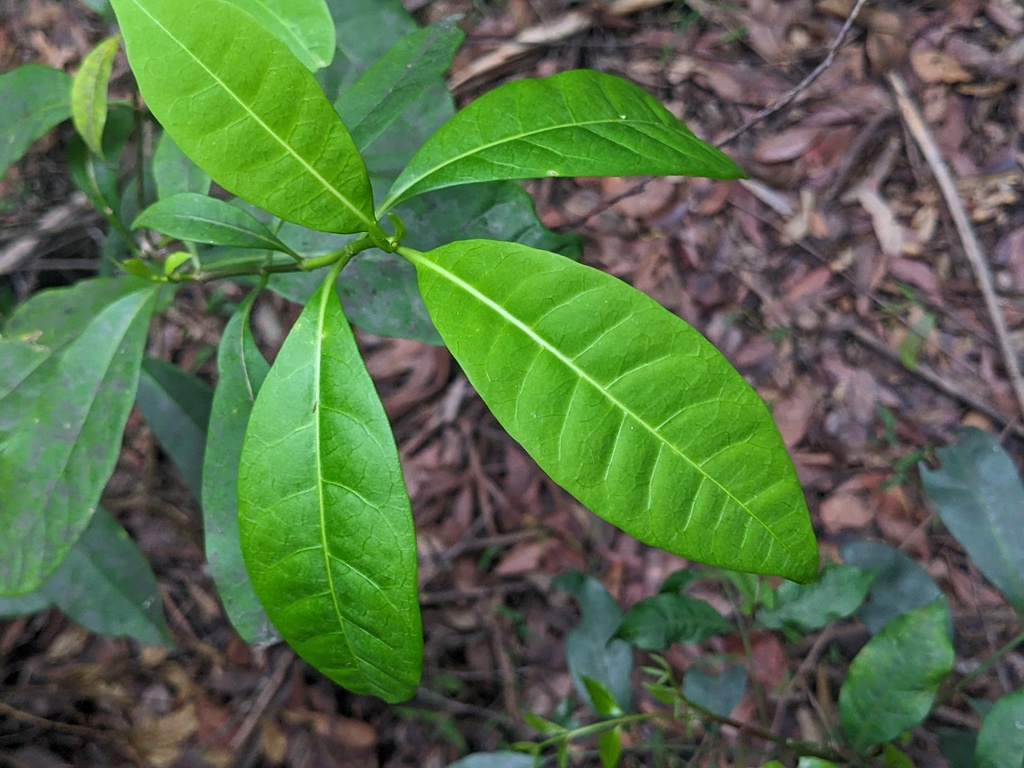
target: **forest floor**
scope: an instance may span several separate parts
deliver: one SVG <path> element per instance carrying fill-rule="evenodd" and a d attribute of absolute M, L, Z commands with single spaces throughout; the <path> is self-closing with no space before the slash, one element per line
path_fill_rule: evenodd
<path fill-rule="evenodd" d="M 584 261 L 624 279 L 691 323 L 715 344 L 769 403 L 803 484 L 824 560 L 853 539 L 883 540 L 919 561 L 948 597 L 955 620 L 958 668 L 970 669 L 1018 630 L 1014 613 L 940 525 L 922 497 L 915 467 L 926 449 L 955 442 L 957 428 L 971 424 L 998 434 L 1019 463 L 1024 437 L 1021 407 L 970 257 L 975 250 L 991 273 L 1012 349 L 1024 347 L 1024 9 L 1014 0 L 867 3 L 838 48 L 835 44 L 854 3 L 842 0 L 709 0 L 570 3 L 564 0 L 406 2 L 424 23 L 459 11 L 468 36 L 449 75 L 460 105 L 507 79 L 588 67 L 627 77 L 663 101 L 701 137 L 719 145 L 750 173 L 749 181 L 723 182 L 677 178 L 549 180 L 528 184 L 546 225 L 584 236 Z M 624 608 L 650 594 L 685 561 L 642 545 L 594 517 L 549 480 L 500 428 L 443 348 L 363 335 L 361 343 L 395 429 L 420 541 L 426 656 L 421 692 L 399 708 L 344 693 L 281 646 L 254 651 L 235 635 L 223 613 L 204 562 L 199 509 L 137 415 L 129 423 L 122 463 L 103 499 L 154 564 L 176 651 L 91 635 L 54 611 L 0 623 L 0 766 L 445 766 L 467 752 L 496 749 L 532 735 L 523 714 L 547 716 L 572 692 L 563 640 L 578 618 L 575 604 L 551 581 L 572 568 L 597 576 Z M 835 693 L 866 630 L 853 620 L 790 642 L 777 633 L 754 633 L 745 662 L 755 683 L 731 715 L 738 722 L 764 725 L 755 690 L 776 691 L 769 714 L 783 737 L 814 738 L 835 716 Z M 53 0 L 0 0 L 0 72 L 33 60 L 74 72 L 83 53 L 108 30 L 81 5 Z M 0 183 L 0 250 L 24 235 L 71 194 L 60 148 L 69 131 L 56 130 Z M 94 218 L 82 213 L 69 225 L 40 230 L 35 257 L 0 278 L 15 298 L 81 276 L 81 265 L 98 259 Z M 207 312 L 210 290 L 185 291 L 152 330 L 151 351 L 209 378 L 222 319 Z M 708 744 L 701 763 L 760 764 L 734 729 L 671 734 L 671 739 Z M 1024 658 L 1016 653 L 973 683 L 971 696 L 991 699 L 1024 683 Z M 736 637 L 670 650 L 664 657 L 679 671 L 701 656 L 744 653 Z M 268 301 L 256 322 L 269 344 L 279 343 L 295 309 Z M 933 714 L 934 726 L 978 725 L 978 714 L 956 701 Z M 918 766 L 945 765 L 933 738 L 920 732 L 907 747 Z M 936 180 L 936 157 L 950 169 L 956 185 L 947 197 Z M 506 44 L 525 29 L 539 42 L 513 55 Z M 705 595 L 730 616 L 737 608 L 722 592 Z M 640 709 L 651 706 L 636 675 Z M 626 765 L 650 765 L 638 751 Z"/>

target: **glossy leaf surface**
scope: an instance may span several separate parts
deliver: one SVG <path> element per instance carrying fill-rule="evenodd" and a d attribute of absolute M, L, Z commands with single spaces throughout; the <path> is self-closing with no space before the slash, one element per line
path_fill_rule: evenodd
<path fill-rule="evenodd" d="M 159 200 L 141 213 L 132 224 L 133 229 L 146 227 L 180 240 L 242 248 L 263 249 L 286 252 L 291 252 L 266 226 L 245 211 L 229 203 L 203 194 L 185 192 Z"/>
<path fill-rule="evenodd" d="M 227 0 L 252 16 L 286 45 L 296 57 L 311 71 L 315 71 L 327 65 L 332 61 L 335 51 L 334 24 L 324 0 Z"/>
<path fill-rule="evenodd" d="M 352 232 L 374 225 L 372 199 L 366 170 L 346 129 L 310 72 L 291 53 L 287 47 L 246 13 L 222 0 L 209 0 L 184 7 L 176 0 L 114 0 L 113 6 L 121 26 L 130 63 L 150 109 L 180 147 L 221 186 L 283 218 L 325 231 Z"/>
<path fill-rule="evenodd" d="M 700 140 L 653 97 L 640 88 L 620 78 L 590 70 L 574 70 L 543 79 L 521 79 L 498 87 L 461 110 L 423 145 L 394 184 L 381 210 L 387 210 L 400 200 L 437 188 L 482 181 L 571 176 L 690 175 L 728 179 L 744 177 L 741 169 L 723 153 Z"/>
<path fill-rule="evenodd" d="M 146 333 L 157 290 L 149 288 L 126 295 L 103 308 L 62 352 L 47 381 L 46 386 L 25 424 L 8 438 L 0 455 L 0 529 L 9 533 L 0 542 L 0 594 L 16 594 L 34 590 L 55 570 L 91 519 L 120 451 L 122 434 L 135 394 Z"/>
<path fill-rule="evenodd" d="M 354 692 L 371 694 L 392 702 L 410 697 L 420 677 L 422 638 L 417 594 L 415 533 L 394 439 L 380 401 L 365 368 L 330 277 L 307 305 L 289 334 L 255 401 L 243 445 L 238 482 L 241 547 L 253 586 L 273 624 L 298 653 L 334 681 Z"/>
<path fill-rule="evenodd" d="M 27 64 L 0 75 L 0 95 L 4 108 L 0 113 L 0 179 L 5 175 L 10 165 L 22 157 L 34 141 L 71 115 L 71 92 L 72 78 L 62 71 L 38 64 Z"/>
<path fill-rule="evenodd" d="M 873 745 L 888 741 L 920 723 L 930 711 L 937 689 L 953 667 L 954 653 L 948 632 L 949 613 L 944 597 L 893 619 L 863 647 L 851 663 L 839 697 L 840 721 L 849 742 L 854 749 L 863 752 Z"/>
<path fill-rule="evenodd" d="M 121 36 L 115 35 L 99 43 L 85 56 L 73 81 L 71 95 L 72 119 L 76 129 L 92 153 L 99 155 L 103 155 L 102 138 L 107 116 L 107 91 L 114 58 L 120 45 Z"/>
<path fill-rule="evenodd" d="M 182 475 L 189 489 L 197 500 L 201 498 L 201 483 L 204 448 L 213 392 L 207 384 L 196 377 L 165 361 L 147 357 L 143 362 L 136 399 L 136 403 L 154 435 Z"/>
<path fill-rule="evenodd" d="M 168 133 L 162 132 L 157 142 L 152 158 L 152 169 L 158 200 L 180 193 L 191 192 L 205 195 L 210 189 L 211 182 L 210 177 L 182 152 Z"/>
<path fill-rule="evenodd" d="M 400 249 L 416 266 L 422 295 L 435 325 L 480 395 L 506 429 L 553 479 L 593 511 L 643 542 L 695 560 L 732 569 L 781 575 L 796 581 L 809 581 L 818 571 L 818 552 L 799 482 L 769 412 L 753 390 L 712 345 L 683 321 L 616 278 L 550 253 L 510 243 L 465 240 L 424 253 Z"/>
<path fill-rule="evenodd" d="M 1024 485 L 1013 461 L 994 437 L 980 430 L 969 429 L 959 444 L 935 451 L 942 465 L 933 471 L 923 462 L 920 467 L 922 483 L 926 494 L 944 524 L 960 543 L 979 569 L 1000 591 L 1018 612 L 1024 614 Z"/>
<path fill-rule="evenodd" d="M 974 763 L 975 768 L 1019 768 L 1024 762 L 1024 689 L 1019 689 L 1001 697 L 985 716 L 978 738 L 975 750 Z"/>
<path fill-rule="evenodd" d="M 835 620 L 852 615 L 863 603 L 875 576 L 874 572 L 847 565 L 830 565 L 825 568 L 817 581 L 806 585 L 800 585 L 789 582 L 781 583 L 775 593 L 774 607 L 758 610 L 757 620 L 763 626 L 773 630 L 788 626 L 803 632 L 823 627 Z"/>
<path fill-rule="evenodd" d="M 213 399 L 204 458 L 202 500 L 205 537 L 205 550 L 211 573 L 230 621 L 243 639 L 257 645 L 265 645 L 277 636 L 251 585 L 244 563 L 239 538 L 237 477 L 245 432 L 256 396 L 270 368 L 257 347 L 249 323 L 250 311 L 257 294 L 253 292 L 241 304 L 228 323 L 222 336 L 217 359 L 218 379 Z"/>
<path fill-rule="evenodd" d="M 663 593 L 639 601 L 627 612 L 613 636 L 636 647 L 649 650 L 664 650 L 674 643 L 699 643 L 717 634 L 727 634 L 736 628 L 707 602 L 686 595 Z"/>
<path fill-rule="evenodd" d="M 861 619 L 873 634 L 878 633 L 888 621 L 909 611 L 929 604 L 941 596 L 941 592 L 929 574 L 915 561 L 904 553 L 882 542 L 868 541 L 852 541 L 843 546 L 841 552 L 845 563 L 873 573 L 873 578 L 866 600 L 857 612 L 857 616 Z"/>

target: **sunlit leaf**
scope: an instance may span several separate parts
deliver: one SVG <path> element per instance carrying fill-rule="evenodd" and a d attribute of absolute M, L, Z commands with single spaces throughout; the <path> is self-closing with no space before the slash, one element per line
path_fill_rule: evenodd
<path fill-rule="evenodd" d="M 330 64 L 335 53 L 335 33 L 333 21 L 324 0 L 227 0 L 251 15 L 269 31 L 286 44 L 293 54 L 312 72 Z"/>
<path fill-rule="evenodd" d="M 0 113 L 0 179 L 5 175 L 10 165 L 20 159 L 34 141 L 58 124 L 71 116 L 71 92 L 72 78 L 62 71 L 38 64 L 27 64 L 0 75 L 0 100 L 4 106 Z"/>
<path fill-rule="evenodd" d="M 107 91 L 114 58 L 120 45 L 121 36 L 115 35 L 99 43 L 85 56 L 73 81 L 71 95 L 72 119 L 76 129 L 88 147 L 94 154 L 103 155 L 102 137 L 107 115 Z"/>

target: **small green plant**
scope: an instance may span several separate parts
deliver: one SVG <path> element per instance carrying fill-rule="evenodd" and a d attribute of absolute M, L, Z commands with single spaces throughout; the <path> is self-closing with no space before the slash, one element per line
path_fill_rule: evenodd
<path fill-rule="evenodd" d="M 527 768 L 538 765 L 599 764 L 606 768 L 618 765 L 684 765 L 694 758 L 737 753 L 737 744 L 717 737 L 724 724 L 760 747 L 730 762 L 780 768 L 785 764 L 768 758 L 785 757 L 803 768 L 831 768 L 844 765 L 903 767 L 914 765 L 907 751 L 911 738 L 939 704 L 968 701 L 981 716 L 980 730 L 931 728 L 953 768 L 1019 768 L 1024 760 L 1024 689 L 1009 690 L 995 702 L 967 698 L 970 684 L 1024 644 L 1023 630 L 966 675 L 954 674 L 953 624 L 945 597 L 925 570 L 905 554 L 881 542 L 853 541 L 841 548 L 843 563 L 827 565 L 816 582 L 804 586 L 785 581 L 774 587 L 761 578 L 747 591 L 747 575 L 706 568 L 689 568 L 668 576 L 657 595 L 641 600 L 624 614 L 599 581 L 578 573 L 566 574 L 557 582 L 577 600 L 583 620 L 566 637 L 565 651 L 578 699 L 590 713 L 590 720 L 528 714 L 526 722 L 541 735 L 534 741 L 515 744 L 516 750 L 476 754 L 450 767 Z M 836 719 L 828 719 L 828 707 L 819 708 L 819 726 L 824 741 L 784 738 L 760 724 L 734 721 L 729 716 L 754 682 L 748 674 L 744 654 L 710 660 L 709 668 L 694 663 L 681 675 L 659 654 L 674 644 L 698 644 L 715 636 L 738 635 L 747 650 L 755 633 L 778 632 L 791 641 L 855 616 L 872 635 L 851 660 L 838 694 Z M 939 468 L 920 467 L 924 490 L 944 525 L 1020 616 L 1024 616 L 1024 487 L 1009 456 L 989 434 L 970 429 L 957 446 L 938 450 Z M 728 620 L 707 602 L 684 593 L 693 583 L 718 580 L 734 598 L 735 615 Z M 631 699 L 634 648 L 649 654 L 642 670 L 643 686 L 655 705 L 639 709 Z M 697 742 L 690 736 L 698 723 L 706 737 Z"/>
<path fill-rule="evenodd" d="M 72 554 L 96 546 L 111 558 L 123 533 L 98 504 L 117 459 L 128 412 L 136 403 L 202 505 L 210 567 L 231 620 L 245 640 L 262 643 L 280 634 L 301 656 L 343 687 L 396 702 L 412 695 L 420 677 L 422 648 L 413 521 L 391 429 L 348 324 L 446 345 L 498 420 L 556 481 L 596 513 L 648 544 L 712 565 L 809 581 L 818 571 L 818 552 L 796 475 L 765 405 L 715 348 L 687 324 L 626 284 L 568 258 L 577 244 L 542 227 L 515 179 L 683 173 L 730 180 L 744 174 L 728 157 L 701 141 L 648 93 L 622 79 L 590 70 L 504 84 L 455 113 L 442 79 L 463 36 L 452 19 L 418 30 L 396 0 L 276 0 L 110 0 L 121 33 L 95 47 L 74 77 L 32 65 L 2 75 L 5 115 L 4 169 L 47 129 L 70 115 L 80 136 L 67 148 L 72 176 L 108 221 L 108 275 L 35 295 L 4 324 L 0 476 L 0 592 L 20 610 L 61 603 L 52 579 L 85 579 Z M 219 348 L 217 388 L 145 353 L 148 323 L 184 283 L 245 280 L 256 286 L 228 323 Z M 271 367 L 260 355 L 249 327 L 250 309 L 264 287 L 305 305 Z M 138 131 L 147 114 L 107 99 L 108 81 L 121 39 L 154 125 Z M 167 637 L 149 576 L 134 578 L 129 604 L 151 640 Z M 143 152 L 153 146 L 126 185 L 118 174 L 123 152 Z M 115 585 L 124 573 L 107 565 L 98 584 Z M 107 632 L 123 618 L 104 610 L 107 620 L 90 626 Z M 237 199 L 210 195 L 211 179 Z"/>

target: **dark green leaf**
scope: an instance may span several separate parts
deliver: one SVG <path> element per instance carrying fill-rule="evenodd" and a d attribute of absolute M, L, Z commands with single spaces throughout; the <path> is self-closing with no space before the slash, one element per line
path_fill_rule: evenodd
<path fill-rule="evenodd" d="M 1024 614 L 1024 485 L 1012 459 L 992 436 L 980 430 L 968 429 L 959 444 L 936 451 L 942 467 L 931 471 L 924 462 L 919 466 L 925 493 L 946 527 L 960 543 L 979 569 L 1000 591 L 1018 612 Z"/>
<path fill-rule="evenodd" d="M 601 583 L 578 572 L 571 572 L 558 577 L 554 584 L 566 590 L 579 602 L 582 621 L 566 636 L 565 649 L 569 670 L 578 693 L 597 712 L 597 707 L 591 699 L 584 681 L 586 677 L 598 681 L 611 692 L 622 711 L 629 712 L 631 708 L 630 674 L 633 666 L 632 651 L 629 645 L 612 637 L 623 615 L 617 604 Z"/>
<path fill-rule="evenodd" d="M 210 190 L 211 178 L 186 156 L 167 132 L 162 132 L 157 142 L 152 159 L 152 169 L 158 199 L 166 198 L 179 193 L 190 192 L 205 194 Z"/>
<path fill-rule="evenodd" d="M 974 759 L 974 768 L 1020 768 L 1024 762 L 1024 689 L 1019 689 L 1001 697 L 985 717 L 978 736 Z"/>
<path fill-rule="evenodd" d="M 249 325 L 250 310 L 258 293 L 252 292 L 239 307 L 225 328 L 218 353 L 218 380 L 214 395 L 205 451 L 202 500 L 205 532 L 205 550 L 211 573 L 229 618 L 241 637 L 249 643 L 264 645 L 276 639 L 277 635 L 258 600 L 245 569 L 239 541 L 237 479 L 244 435 L 255 398 L 269 370 L 269 366 L 258 349 Z"/>
<path fill-rule="evenodd" d="M 42 591 L 42 585 L 35 590 L 19 595 L 8 596 L 0 595 L 0 619 L 14 618 L 34 614 L 44 610 L 50 607 L 49 597 Z"/>
<path fill-rule="evenodd" d="M 824 569 L 818 581 L 805 585 L 800 585 L 789 582 L 781 583 L 775 592 L 775 604 L 771 609 L 764 608 L 759 611 L 757 617 L 762 626 L 772 629 L 779 629 L 787 625 L 799 631 L 809 631 L 823 627 L 835 620 L 852 615 L 862 605 L 875 578 L 874 572 L 847 565 L 830 565 Z"/>
<path fill-rule="evenodd" d="M 333 21 L 324 0 L 226 0 L 248 13 L 286 45 L 296 57 L 312 72 L 330 64 L 335 52 L 335 33 Z"/>
<path fill-rule="evenodd" d="M 939 749 L 951 768 L 974 768 L 974 759 L 975 747 L 978 735 L 976 731 L 962 729 L 942 728 L 937 730 Z"/>
<path fill-rule="evenodd" d="M 34 141 L 71 116 L 71 92 L 72 78 L 63 72 L 53 68 L 36 64 L 27 64 L 0 75 L 0 99 L 5 107 L 0 113 L 0 179 L 5 175 L 10 165 L 22 157 Z"/>
<path fill-rule="evenodd" d="M 222 187 L 284 218 L 318 230 L 352 232 L 374 226 L 372 199 L 366 169 L 347 131 L 310 72 L 291 53 L 285 45 L 242 10 L 223 1 L 192 4 L 184 14 L 178 0 L 113 0 L 132 67 L 150 109 L 179 146 Z"/>
<path fill-rule="evenodd" d="M 413 694 L 420 675 L 422 639 L 417 597 L 415 533 L 395 444 L 383 409 L 344 316 L 330 276 L 294 325 L 259 393 L 249 421 L 240 463 L 238 495 L 241 547 L 254 588 L 275 627 L 303 658 L 351 691 L 375 695 L 393 703 Z"/>
<path fill-rule="evenodd" d="M 143 362 L 136 400 L 139 409 L 159 442 L 182 475 L 189 489 L 197 500 L 201 498 L 204 447 L 213 393 L 209 385 L 175 366 L 162 360 L 146 358 Z"/>
<path fill-rule="evenodd" d="M 723 356 L 699 333 L 646 296 L 613 277 L 556 255 L 515 244 L 479 240 L 454 243 L 423 254 L 403 248 L 399 251 L 416 265 L 421 293 L 437 329 L 492 412 L 550 476 L 594 512 L 644 542 L 695 560 L 733 569 L 782 575 L 797 581 L 810 581 L 818 571 L 818 553 L 805 502 L 794 470 L 766 406 Z"/>
<path fill-rule="evenodd" d="M 740 701 L 746 689 L 747 675 L 745 668 L 741 665 L 735 665 L 726 668 L 721 674 L 707 672 L 697 667 L 691 667 L 685 674 L 683 684 L 683 695 L 689 701 L 714 714 L 725 717 L 729 715 Z"/>
<path fill-rule="evenodd" d="M 707 575 L 708 571 L 700 568 L 688 567 L 674 572 L 665 579 L 659 589 L 659 593 L 672 593 L 681 591 L 698 579 Z"/>
<path fill-rule="evenodd" d="M 227 202 L 201 194 L 185 192 L 161 199 L 142 212 L 132 223 L 132 229 L 146 227 L 180 240 L 233 247 L 291 252 L 268 228 L 245 211 Z"/>
<path fill-rule="evenodd" d="M 69 141 L 67 148 L 69 171 L 73 182 L 86 196 L 94 207 L 107 218 L 121 216 L 121 195 L 119 184 L 120 154 L 134 128 L 134 120 L 129 109 L 117 109 L 110 112 L 105 127 L 103 142 L 104 157 L 91 153 L 80 137 L 76 136 Z"/>
<path fill-rule="evenodd" d="M 85 56 L 73 80 L 71 95 L 72 119 L 76 129 L 91 152 L 103 156 L 102 140 L 107 116 L 107 91 L 114 58 L 120 45 L 121 36 L 115 35 L 99 43 Z"/>
<path fill-rule="evenodd" d="M 145 644 L 173 646 L 163 613 L 159 587 L 148 563 L 122 527 L 104 509 L 98 508 L 88 526 L 55 572 L 40 588 L 53 605 L 63 611 L 67 616 L 92 632 L 110 636 L 129 636 Z"/>
<path fill-rule="evenodd" d="M 850 664 L 848 676 L 841 689 L 839 699 L 841 725 L 851 746 L 861 753 L 876 744 L 888 741 L 920 723 L 931 709 L 937 688 L 953 668 L 954 654 L 947 628 L 949 617 L 945 599 L 940 598 L 926 606 L 915 609 L 893 619 L 865 645 Z"/>
<path fill-rule="evenodd" d="M 518 752 L 504 751 L 495 752 L 479 753 L 468 756 L 450 764 L 447 768 L 532 768 L 536 765 L 534 758 L 530 755 Z"/>
<path fill-rule="evenodd" d="M 840 548 L 842 556 L 846 564 L 873 572 L 874 576 L 866 601 L 856 613 L 873 634 L 877 634 L 888 621 L 913 609 L 932 603 L 942 592 L 924 569 L 910 557 L 882 542 L 866 541 L 853 541 Z"/>
<path fill-rule="evenodd" d="M 510 82 L 484 95 L 459 112 L 424 144 L 401 174 L 379 210 L 385 211 L 401 200 L 438 188 L 482 181 L 570 176 L 693 175 L 727 179 L 741 178 L 744 174 L 725 154 L 701 141 L 661 104 L 640 88 L 620 78 L 590 70 L 575 70 L 539 80 L 525 79 Z"/>
<path fill-rule="evenodd" d="M 146 333 L 157 290 L 148 287 L 114 301 L 97 314 L 79 336 L 63 350 L 29 419 L 6 440 L 0 472 L 0 529 L 7 533 L 0 542 L 0 594 L 18 594 L 33 590 L 53 572 L 90 521 L 119 454 L 122 434 L 135 394 Z"/>
<path fill-rule="evenodd" d="M 613 636 L 625 641 L 636 647 L 648 650 L 664 650 L 674 643 L 699 643 L 715 635 L 730 633 L 736 628 L 710 605 L 702 600 L 679 594 L 664 593 L 642 600 L 629 609 Z"/>

